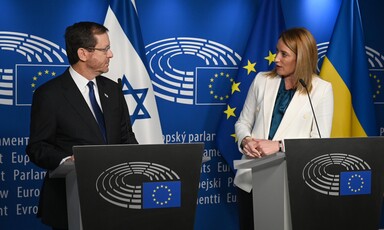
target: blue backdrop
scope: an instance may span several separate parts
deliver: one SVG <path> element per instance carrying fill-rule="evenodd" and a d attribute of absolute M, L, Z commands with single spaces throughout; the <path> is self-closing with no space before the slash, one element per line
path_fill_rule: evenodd
<path fill-rule="evenodd" d="M 201 177 L 195 225 L 195 229 L 237 229 L 237 201 L 232 172 L 218 150 L 216 144 L 216 132 L 225 104 L 225 100 L 217 100 L 207 95 L 207 77 L 222 73 L 235 76 L 256 16 L 260 1 L 250 0 L 237 1 L 229 0 L 137 0 L 136 4 L 140 21 L 161 121 L 165 143 L 205 142 L 205 155 L 211 157 L 211 161 L 204 164 L 201 170 Z M 79 21 L 89 20 L 98 22 L 103 24 L 108 6 L 108 0 L 30 0 L 1 0 L 0 29 L 0 223 L 0 229 L 45 229 L 35 217 L 39 193 L 43 173 L 29 161 L 25 154 L 25 148 L 28 142 L 30 103 L 34 87 L 64 71 L 68 63 L 65 56 L 64 31 L 67 26 Z M 365 0 L 360 2 L 367 52 L 376 65 L 369 65 L 376 111 L 379 119 L 378 134 L 384 135 L 384 98 L 381 85 L 384 67 L 376 63 L 384 63 L 384 33 L 382 29 L 384 2 L 377 0 Z M 330 40 L 341 0 L 281 0 L 287 28 L 299 26 L 307 27 L 314 35 L 320 48 L 326 48 L 326 43 Z M 228 82 L 220 81 L 214 92 L 219 96 L 225 96 L 229 88 Z M 196 58 L 196 47 L 204 47 L 206 59 Z M 164 88 L 164 81 L 175 87 L 171 90 Z M 184 53 L 177 53 L 176 43 L 184 49 Z M 43 80 L 33 85 L 32 79 L 36 76 Z M 112 44 L 112 51 L 119 48 L 119 44 Z M 215 58 L 215 53 L 222 54 L 222 58 Z M 39 54 L 39 49 L 50 50 Z M 178 84 L 181 78 L 186 84 Z"/>

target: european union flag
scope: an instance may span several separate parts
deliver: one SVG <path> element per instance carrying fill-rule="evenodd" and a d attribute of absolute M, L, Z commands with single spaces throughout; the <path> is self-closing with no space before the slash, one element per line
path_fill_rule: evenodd
<path fill-rule="evenodd" d="M 340 175 L 340 195 L 342 196 L 351 195 L 355 195 L 370 194 L 371 192 L 371 171 L 349 171 L 345 172 L 341 172 Z"/>
<path fill-rule="evenodd" d="M 228 104 L 225 106 L 217 134 L 217 145 L 222 155 L 234 172 L 235 172 L 233 161 L 241 158 L 241 154 L 237 147 L 237 138 L 235 134 L 234 125 L 238 118 L 242 109 L 249 88 L 257 73 L 261 71 L 267 71 L 272 69 L 275 56 L 276 45 L 280 34 L 285 28 L 285 24 L 280 0 L 263 0 L 258 10 L 256 20 L 254 26 L 247 44 L 245 52 L 238 70 L 238 74 L 235 80 L 231 86 L 231 94 Z"/>
<path fill-rule="evenodd" d="M 232 83 L 233 85 L 235 77 L 236 79 L 237 67 L 205 67 L 203 68 L 197 68 L 196 73 L 196 104 L 226 104 L 230 96 Z"/>
<path fill-rule="evenodd" d="M 158 208 L 162 208 L 181 207 L 181 181 L 162 181 L 160 182 L 149 182 L 143 183 L 143 209 Z"/>

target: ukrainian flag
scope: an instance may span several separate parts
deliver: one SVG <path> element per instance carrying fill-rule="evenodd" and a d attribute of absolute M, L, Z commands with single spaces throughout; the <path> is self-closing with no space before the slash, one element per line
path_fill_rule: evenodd
<path fill-rule="evenodd" d="M 359 7 L 357 0 L 343 0 L 326 56 L 323 62 L 320 74 L 322 78 L 332 83 L 334 92 L 334 114 L 331 137 L 354 137 L 375 136 L 378 132 L 376 126 L 375 113 L 371 90 L 368 68 L 367 58 L 365 50 L 362 26 Z"/>

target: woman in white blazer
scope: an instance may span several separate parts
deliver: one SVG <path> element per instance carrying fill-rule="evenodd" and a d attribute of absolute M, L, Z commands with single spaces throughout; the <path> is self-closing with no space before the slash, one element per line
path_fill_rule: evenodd
<path fill-rule="evenodd" d="M 284 150 L 284 144 L 283 139 L 294 138 L 309 138 L 330 137 L 333 114 L 333 93 L 331 84 L 321 79 L 316 73 L 317 61 L 318 59 L 316 41 L 310 32 L 303 28 L 292 28 L 282 33 L 278 39 L 275 61 L 275 67 L 271 72 L 259 72 L 250 87 L 240 116 L 235 125 L 235 129 L 239 142 L 239 149 L 243 154 L 242 159 L 258 158 Z M 239 189 L 239 205 L 240 229 L 253 229 L 252 197 L 251 192 L 251 171 L 247 169 L 239 169 L 236 174 L 234 182 Z M 306 90 L 308 90 L 320 132 L 319 134 Z M 299 81 L 302 80 L 307 89 Z"/>

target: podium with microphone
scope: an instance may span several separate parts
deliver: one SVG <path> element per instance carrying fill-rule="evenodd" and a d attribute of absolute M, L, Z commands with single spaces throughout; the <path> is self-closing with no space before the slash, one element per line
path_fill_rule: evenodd
<path fill-rule="evenodd" d="M 342 229 L 355 230 L 375 230 L 379 229 L 382 201 L 384 189 L 384 156 L 382 152 L 384 148 L 384 139 L 380 137 L 369 137 L 365 138 L 333 138 L 311 139 L 284 139 L 286 153 L 279 152 L 263 158 L 244 161 L 235 161 L 235 168 L 252 168 L 254 223 L 254 228 L 258 230 L 308 230 L 338 230 Z"/>

